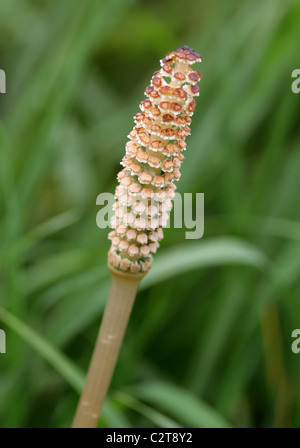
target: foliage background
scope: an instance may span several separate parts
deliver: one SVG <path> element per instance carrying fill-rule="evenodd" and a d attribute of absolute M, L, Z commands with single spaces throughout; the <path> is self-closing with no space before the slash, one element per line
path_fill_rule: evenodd
<path fill-rule="evenodd" d="M 103 191 L 113 192 L 125 143 L 144 90 L 162 55 L 185 43 L 203 54 L 201 90 L 178 192 L 205 192 L 205 236 L 197 242 L 184 239 L 184 229 L 168 229 L 152 271 L 141 286 L 108 398 L 99 425 L 109 427 L 194 427 L 205 426 L 268 427 L 300 427 L 299 356 L 291 352 L 291 331 L 299 327 L 300 212 L 299 191 L 300 142 L 299 123 L 300 97 L 291 92 L 291 72 L 299 67 L 300 3 L 296 0 L 197 1 L 119 0 L 98 1 L 0 0 L 0 68 L 7 72 L 7 93 L 0 96 L 0 302 L 0 325 L 7 333 L 7 354 L 0 355 L 0 427 L 66 427 L 70 425 L 99 325 L 109 285 L 106 255 L 109 245 L 106 231 L 96 228 L 96 196 Z"/>

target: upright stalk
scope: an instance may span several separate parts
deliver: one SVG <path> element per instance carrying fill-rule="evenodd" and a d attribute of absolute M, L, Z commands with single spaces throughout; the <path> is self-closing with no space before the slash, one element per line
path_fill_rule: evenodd
<path fill-rule="evenodd" d="M 111 289 L 98 338 L 88 373 L 85 386 L 72 427 L 96 427 L 98 419 L 111 379 L 140 280 L 149 270 L 163 234 L 162 228 L 166 227 L 176 188 L 175 182 L 181 178 L 180 168 L 184 159 L 183 152 L 187 145 L 185 141 L 191 130 L 189 125 L 196 106 L 194 97 L 199 95 L 199 88 L 197 84 L 201 78 L 201 74 L 189 66 L 201 60 L 201 56 L 191 48 L 183 46 L 168 54 L 160 61 L 161 69 L 154 73 L 150 85 L 145 88 L 146 99 L 140 102 L 140 112 L 134 116 L 135 126 L 128 136 L 129 140 L 126 144 L 126 153 L 121 163 L 124 168 L 118 174 L 119 184 L 116 188 L 115 194 L 114 215 L 111 222 L 113 229 L 108 235 L 112 243 L 108 255 L 108 264 L 112 273 Z"/>
<path fill-rule="evenodd" d="M 96 428 L 99 417 L 113 373 L 123 339 L 127 324 L 133 305 L 141 278 L 145 275 L 134 275 L 122 273 L 115 270 L 111 269 L 112 275 L 111 287 L 102 322 L 88 372 L 86 382 L 77 410 L 72 427 L 75 428 Z"/>

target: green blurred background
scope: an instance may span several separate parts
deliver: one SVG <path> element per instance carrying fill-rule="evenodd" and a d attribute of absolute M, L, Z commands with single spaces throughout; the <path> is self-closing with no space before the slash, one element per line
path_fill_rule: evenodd
<path fill-rule="evenodd" d="M 189 45 L 202 54 L 200 93 L 178 192 L 205 192 L 205 235 L 200 241 L 185 240 L 185 229 L 168 229 L 149 275 L 143 280 L 111 387 L 99 425 L 107 427 L 188 427 L 230 426 L 241 427 L 300 427 L 300 396 L 299 391 L 300 355 L 291 353 L 292 331 L 299 327 L 300 215 L 299 188 L 300 145 L 299 116 L 300 95 L 291 93 L 291 72 L 299 66 L 300 4 L 297 0 L 159 1 L 108 0 L 102 1 L 0 0 L 0 66 L 7 74 L 7 94 L 0 94 L 0 327 L 7 332 L 7 354 L 0 354 L 0 427 L 68 427 L 71 422 L 97 333 L 111 278 L 106 266 L 107 232 L 96 227 L 96 196 L 103 191 L 113 192 L 124 147 L 146 85 L 159 65 L 159 59 L 180 45 Z"/>

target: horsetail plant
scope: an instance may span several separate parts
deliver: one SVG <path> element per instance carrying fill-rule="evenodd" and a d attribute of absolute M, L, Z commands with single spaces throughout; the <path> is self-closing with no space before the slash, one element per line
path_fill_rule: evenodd
<path fill-rule="evenodd" d="M 114 215 L 111 223 L 114 230 L 108 234 L 112 243 L 108 255 L 108 263 L 112 276 L 111 288 L 84 388 L 73 423 L 74 428 L 88 428 L 97 426 L 99 416 L 111 379 L 139 284 L 150 268 L 153 260 L 152 254 L 155 253 L 163 236 L 163 229 L 167 224 L 176 187 L 174 182 L 180 179 L 180 167 L 184 159 L 183 151 L 187 148 L 185 140 L 190 133 L 191 118 L 196 106 L 194 97 L 199 95 L 198 82 L 201 78 L 201 74 L 189 66 L 197 62 L 201 62 L 201 56 L 191 48 L 184 46 L 168 54 L 160 61 L 161 69 L 154 73 L 150 84 L 145 91 L 147 98 L 140 103 L 140 112 L 135 115 L 135 126 L 128 136 L 129 140 L 126 144 L 126 153 L 121 163 L 123 168 L 118 175 L 119 184 L 115 193 Z"/>

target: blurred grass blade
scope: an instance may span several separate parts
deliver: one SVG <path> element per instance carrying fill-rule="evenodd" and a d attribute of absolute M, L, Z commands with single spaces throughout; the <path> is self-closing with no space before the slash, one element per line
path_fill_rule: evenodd
<path fill-rule="evenodd" d="M 139 398 L 159 407 L 170 414 L 187 427 L 220 428 L 228 428 L 232 426 L 217 412 L 199 398 L 197 398 L 192 394 L 181 388 L 166 382 L 146 382 L 130 389 L 131 393 Z"/>
<path fill-rule="evenodd" d="M 251 225 L 258 233 L 267 235 L 268 236 L 274 236 L 293 240 L 300 241 L 300 223 L 295 221 L 274 217 L 258 217 L 252 219 Z"/>
<path fill-rule="evenodd" d="M 0 319 L 9 327 L 14 331 L 25 341 L 42 357 L 53 366 L 58 373 L 79 393 L 83 387 L 84 383 L 84 376 L 80 369 L 61 353 L 45 339 L 39 335 L 15 316 L 0 306 Z"/>
<path fill-rule="evenodd" d="M 119 401 L 117 402 L 122 403 L 133 410 L 146 417 L 150 421 L 154 422 L 158 427 L 165 428 L 180 428 L 181 426 L 173 420 L 161 413 L 144 404 L 132 397 L 122 392 L 118 392 L 113 395 Z"/>
<path fill-rule="evenodd" d="M 237 238 L 229 237 L 220 237 L 188 244 L 187 241 L 184 245 L 162 251 L 155 261 L 151 270 L 147 277 L 141 283 L 142 288 L 147 287 L 161 281 L 189 271 L 194 269 L 231 264 L 237 264 L 246 265 L 262 269 L 266 267 L 268 263 L 267 257 L 253 245 Z"/>
<path fill-rule="evenodd" d="M 85 382 L 85 374 L 73 363 L 54 346 L 15 316 L 0 306 L 0 319 L 10 328 L 14 331 L 25 341 L 65 379 L 70 386 L 80 394 Z M 117 392 L 115 399 L 119 402 L 133 409 L 146 417 L 151 421 L 161 427 L 180 427 L 177 423 L 149 407 L 144 405 L 137 400 L 127 395 Z M 128 427 L 130 426 L 124 417 L 120 417 L 108 399 L 109 403 L 105 403 L 102 413 L 101 419 L 107 421 L 111 424 L 121 424 L 122 427 Z"/>
<path fill-rule="evenodd" d="M 72 225 L 77 222 L 80 218 L 80 214 L 75 210 L 69 210 L 51 218 L 45 222 L 30 230 L 26 235 L 22 236 L 18 239 L 13 241 L 6 249 L 0 253 L 0 267 L 7 262 L 10 257 L 19 257 L 33 246 L 43 239 L 49 237 L 54 234 Z"/>

